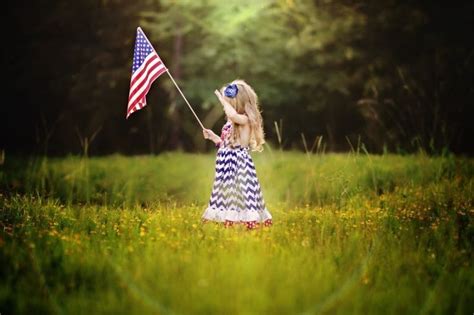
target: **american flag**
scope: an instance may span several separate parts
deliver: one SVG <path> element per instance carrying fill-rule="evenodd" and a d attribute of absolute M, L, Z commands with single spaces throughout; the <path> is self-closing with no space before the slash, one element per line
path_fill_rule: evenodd
<path fill-rule="evenodd" d="M 132 73 L 126 119 L 127 118 L 136 111 L 141 109 L 146 106 L 146 96 L 153 82 L 162 74 L 167 71 L 167 69 L 154 49 L 141 29 L 142 28 L 137 28 L 137 32 L 134 50 Z"/>

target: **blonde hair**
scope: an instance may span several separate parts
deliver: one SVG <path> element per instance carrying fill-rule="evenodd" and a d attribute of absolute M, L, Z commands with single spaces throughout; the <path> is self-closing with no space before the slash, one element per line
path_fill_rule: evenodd
<path fill-rule="evenodd" d="M 265 142 L 264 137 L 265 135 L 263 129 L 263 121 L 259 107 L 258 97 L 252 87 L 243 80 L 238 79 L 233 81 L 229 84 L 236 84 L 238 88 L 238 92 L 235 98 L 230 98 L 224 95 L 224 91 L 228 84 L 222 87 L 220 92 L 239 114 L 244 114 L 249 118 L 250 132 L 250 142 L 249 144 L 252 151 L 263 151 L 263 145 Z M 232 122 L 232 131 L 230 143 L 233 145 L 240 134 L 239 125 Z"/>

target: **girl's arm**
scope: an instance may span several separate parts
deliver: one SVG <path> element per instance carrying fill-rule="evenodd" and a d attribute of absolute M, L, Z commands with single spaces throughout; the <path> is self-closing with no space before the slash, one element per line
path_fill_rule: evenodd
<path fill-rule="evenodd" d="M 248 117 L 245 115 L 237 113 L 237 112 L 224 98 L 218 90 L 214 90 L 216 91 L 214 92 L 223 106 L 225 112 L 228 118 L 235 123 L 243 125 L 248 123 Z"/>

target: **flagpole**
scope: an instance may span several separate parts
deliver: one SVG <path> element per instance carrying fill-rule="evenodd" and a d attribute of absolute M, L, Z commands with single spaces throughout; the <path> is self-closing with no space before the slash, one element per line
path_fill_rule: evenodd
<path fill-rule="evenodd" d="M 188 106 L 194 115 L 198 122 L 202 128 L 203 129 L 205 129 L 203 125 L 198 117 L 190 104 L 184 95 L 172 76 L 167 67 L 166 66 L 166 71 L 174 84 L 178 90 Z M 142 27 L 138 27 L 138 28 L 141 32 L 150 45 L 157 55 L 158 55 L 153 46 L 141 28 Z"/>

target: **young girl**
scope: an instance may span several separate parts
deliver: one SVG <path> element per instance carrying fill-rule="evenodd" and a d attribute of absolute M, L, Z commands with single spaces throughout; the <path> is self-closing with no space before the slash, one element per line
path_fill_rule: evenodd
<path fill-rule="evenodd" d="M 216 162 L 215 178 L 211 196 L 208 206 L 202 216 L 203 222 L 212 221 L 223 222 L 225 227 L 231 226 L 235 223 L 241 223 L 246 225 L 248 229 L 259 227 L 262 222 L 264 226 L 272 226 L 272 217 L 265 205 L 253 161 L 248 150 L 263 151 L 264 136 L 261 115 L 259 111 L 257 94 L 244 80 L 235 80 L 229 85 L 222 87 L 220 91 L 216 90 L 215 93 L 222 105 L 228 120 L 222 128 L 221 137 L 217 136 L 211 129 L 203 129 L 204 138 L 213 141 L 218 148 Z"/>

